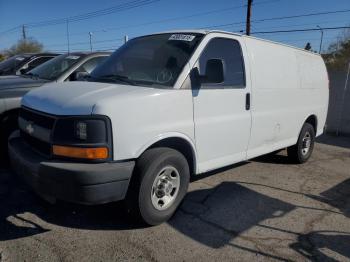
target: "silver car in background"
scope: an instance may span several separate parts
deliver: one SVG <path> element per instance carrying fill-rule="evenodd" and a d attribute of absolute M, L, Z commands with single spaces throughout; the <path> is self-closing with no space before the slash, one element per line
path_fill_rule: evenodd
<path fill-rule="evenodd" d="M 56 82 L 75 81 L 89 75 L 93 69 L 104 61 L 111 53 L 107 52 L 74 52 L 72 53 L 60 55 L 38 66 L 32 70 L 22 75 L 4 76 L 0 76 L 0 159 L 4 159 L 7 154 L 7 139 L 11 132 L 17 128 L 18 111 L 20 107 L 20 102 L 23 95 L 34 88 L 39 87 L 47 83 Z"/>

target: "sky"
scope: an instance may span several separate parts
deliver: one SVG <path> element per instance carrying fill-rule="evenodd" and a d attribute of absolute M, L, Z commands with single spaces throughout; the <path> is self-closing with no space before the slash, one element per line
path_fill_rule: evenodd
<path fill-rule="evenodd" d="M 71 51 L 90 50 L 90 31 L 93 50 L 114 50 L 123 44 L 124 38 L 127 34 L 129 39 L 138 36 L 161 31 L 181 29 L 212 29 L 238 32 L 245 29 L 246 7 L 247 0 L 175 0 L 100 0 L 96 1 L 74 0 L 49 1 L 45 0 L 0 0 L 0 50 L 8 48 L 22 38 L 22 25 L 25 25 L 26 36 L 31 37 L 42 43 L 46 51 L 66 52 L 68 47 L 66 18 L 68 22 L 69 47 Z M 254 34 L 254 32 L 271 31 L 325 27 L 350 26 L 350 0 L 254 0 L 252 10 L 252 35 L 259 37 L 303 48 L 309 41 L 314 50 L 318 51 L 321 38 L 321 31 L 265 34 Z M 72 17 L 106 9 L 113 7 L 120 11 L 79 21 L 73 21 Z M 323 53 L 327 50 L 329 44 L 337 40 L 343 30 L 324 30 Z M 349 10 L 341 13 L 264 21 L 253 21 L 264 19 L 334 11 Z M 58 24 L 50 25 L 52 19 L 61 19 Z M 132 7 L 125 10 L 125 6 Z"/>

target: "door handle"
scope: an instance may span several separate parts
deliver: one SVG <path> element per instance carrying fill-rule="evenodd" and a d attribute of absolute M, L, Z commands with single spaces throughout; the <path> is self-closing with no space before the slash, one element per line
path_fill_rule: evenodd
<path fill-rule="evenodd" d="M 251 104 L 250 93 L 246 93 L 246 105 L 245 106 L 246 110 L 250 110 Z"/>

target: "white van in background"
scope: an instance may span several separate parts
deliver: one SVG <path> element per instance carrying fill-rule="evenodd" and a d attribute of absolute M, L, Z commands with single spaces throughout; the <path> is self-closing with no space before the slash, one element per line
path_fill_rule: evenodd
<path fill-rule="evenodd" d="M 9 151 L 13 167 L 40 195 L 51 200 L 58 199 L 85 204 L 97 204 L 120 200 L 125 198 L 131 212 L 153 226 L 170 218 L 186 194 L 190 175 L 202 173 L 284 148 L 288 148 L 288 155 L 298 164 L 308 160 L 312 153 L 315 137 L 323 133 L 328 105 L 328 79 L 324 62 L 318 54 L 256 38 L 219 31 L 179 31 L 149 35 L 133 39 L 117 50 L 101 65 L 94 70 L 87 82 L 76 82 L 56 84 L 34 90 L 23 97 L 19 122 L 20 130 L 9 139 Z M 61 85 L 69 86 L 56 92 Z"/>

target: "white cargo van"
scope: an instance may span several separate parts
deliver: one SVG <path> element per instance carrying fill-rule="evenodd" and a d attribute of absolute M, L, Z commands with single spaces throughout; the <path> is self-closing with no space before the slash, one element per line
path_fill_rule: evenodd
<path fill-rule="evenodd" d="M 37 193 L 46 198 L 62 200 L 85 204 L 96 204 L 125 199 L 131 211 L 150 225 L 158 224 L 170 218 L 186 194 L 190 176 L 202 173 L 284 148 L 288 148 L 288 155 L 298 164 L 308 160 L 312 152 L 315 137 L 323 133 L 328 105 L 328 79 L 324 62 L 319 55 L 299 49 L 247 36 L 217 31 L 180 31 L 155 34 L 132 39 L 92 72 L 89 81 L 53 84 L 32 91 L 23 97 L 19 121 L 20 130 L 9 139 L 9 151 L 13 167 L 32 187 Z"/>

